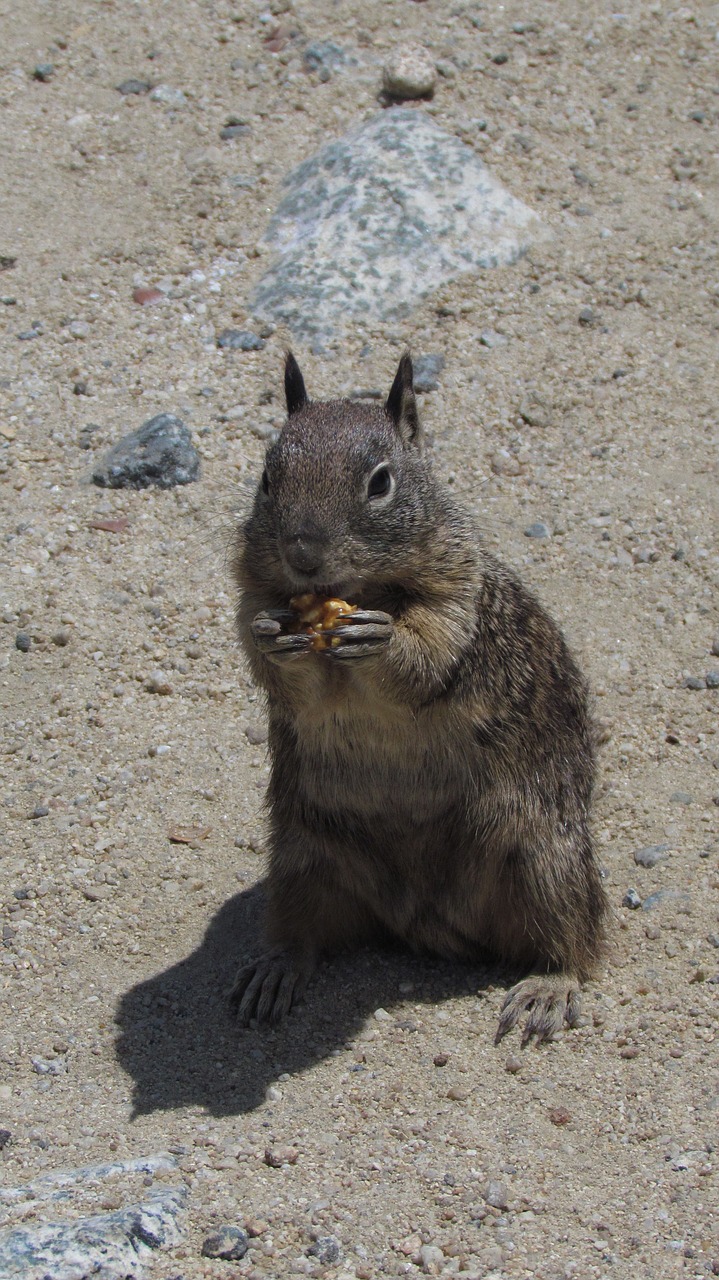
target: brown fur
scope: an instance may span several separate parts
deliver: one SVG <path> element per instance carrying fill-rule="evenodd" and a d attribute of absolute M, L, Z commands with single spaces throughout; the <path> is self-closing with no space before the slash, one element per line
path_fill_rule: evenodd
<path fill-rule="evenodd" d="M 544 1038 L 578 1015 L 578 984 L 592 973 L 602 949 L 606 907 L 588 822 L 595 763 L 585 684 L 555 623 L 512 573 L 482 546 L 473 528 L 430 472 L 417 419 L 409 356 L 404 356 L 385 408 L 340 401 L 309 404 L 294 357 L 287 357 L 288 423 L 267 456 L 268 494 L 260 486 L 251 516 L 239 535 L 234 570 L 241 590 L 237 622 L 256 682 L 268 693 L 270 761 L 269 955 L 240 973 L 233 993 L 242 1019 L 281 1016 L 303 985 L 320 953 L 388 932 L 416 948 L 471 961 L 487 951 L 534 974 L 509 993 L 500 1022 L 500 1037 L 529 1009 L 524 1034 Z M 339 649 L 310 652 L 303 637 L 286 638 L 282 612 L 299 590 L 342 596 L 361 606 L 357 621 L 343 627 Z M 368 477 L 385 462 L 393 474 L 394 493 L 367 498 Z"/>

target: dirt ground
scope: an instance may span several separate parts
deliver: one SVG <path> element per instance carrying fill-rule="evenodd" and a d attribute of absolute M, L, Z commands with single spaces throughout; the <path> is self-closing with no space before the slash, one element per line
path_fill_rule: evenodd
<path fill-rule="evenodd" d="M 0 687 L 2 694 L 0 1033 L 0 1126 L 11 1134 L 0 1156 L 3 1186 L 23 1185 L 49 1170 L 171 1151 L 178 1169 L 153 1176 L 190 1187 L 184 1242 L 145 1264 L 150 1278 L 459 1274 L 480 1277 L 704 1277 L 719 1274 L 717 1210 L 719 879 L 718 665 L 717 445 L 719 5 L 581 3 L 273 3 L 268 11 L 248 0 L 2 1 L 0 23 L 0 313 L 3 323 L 0 417 Z M 263 866 L 262 797 L 267 775 L 261 702 L 249 682 L 233 635 L 233 589 L 225 557 L 234 517 L 262 469 L 263 433 L 281 420 L 282 330 L 256 352 L 219 351 L 214 338 L 224 327 L 256 328 L 245 304 L 264 267 L 261 234 L 291 165 L 378 108 L 382 64 L 393 45 L 411 38 L 428 48 L 441 68 L 434 100 L 419 107 L 469 143 L 554 234 L 519 264 L 444 288 L 405 324 L 350 331 L 321 353 L 297 347 L 311 395 L 389 386 L 402 346 L 446 356 L 439 389 L 421 400 L 439 471 L 478 515 L 490 545 L 519 570 L 560 620 L 590 677 L 605 730 L 595 824 L 616 919 L 607 967 L 585 991 L 585 1024 L 538 1051 L 492 1040 L 507 976 L 396 954 L 359 953 L 324 968 L 303 1005 L 276 1031 L 237 1030 L 224 1000 L 237 962 L 254 949 Z M 93 463 L 118 437 L 165 410 L 190 425 L 203 459 L 201 481 L 172 491 L 103 492 L 89 482 Z M 202 1240 L 220 1222 L 252 1227 L 251 1251 L 238 1263 L 201 1258 Z M 149 1193 L 145 1180 L 108 1179 L 67 1215 L 112 1208 Z M 302 69 L 305 41 L 332 40 L 354 59 L 325 80 Z M 650 870 L 635 864 L 634 851 L 661 843 L 669 857 Z M 308 1254 L 315 1237 L 339 1240 L 339 1260 Z M 30 1200 L 11 1221 L 41 1222 L 50 1211 Z M 132 76 L 162 92 L 121 95 L 116 86 Z M 231 115 L 252 127 L 231 141 L 219 138 Z M 163 300 L 140 306 L 136 287 L 158 286 Z M 176 824 L 191 826 L 192 844 L 169 841 Z M 550 537 L 525 537 L 531 523 L 546 523 Z M 621 905 L 630 888 L 643 907 Z"/>

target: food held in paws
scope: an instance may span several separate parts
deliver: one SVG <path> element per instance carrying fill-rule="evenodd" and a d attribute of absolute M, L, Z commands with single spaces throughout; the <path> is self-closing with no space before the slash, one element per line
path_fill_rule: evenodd
<path fill-rule="evenodd" d="M 339 639 L 331 634 L 344 618 L 356 612 L 357 606 L 340 599 L 322 597 L 309 592 L 290 598 L 290 607 L 297 615 L 297 622 L 291 629 L 296 632 L 300 631 L 312 636 L 312 648 L 319 651 L 327 649 L 340 643 Z"/>

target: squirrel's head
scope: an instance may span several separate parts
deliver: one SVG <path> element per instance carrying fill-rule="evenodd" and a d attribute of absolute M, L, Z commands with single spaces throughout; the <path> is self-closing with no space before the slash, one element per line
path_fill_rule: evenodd
<path fill-rule="evenodd" d="M 276 442 L 269 449 L 251 517 L 245 527 L 246 546 L 255 579 L 260 577 L 267 586 L 290 595 L 306 592 L 357 598 L 366 584 L 405 585 L 413 564 L 423 553 L 431 523 L 436 527 L 436 489 L 425 455 L 414 392 L 411 355 L 403 354 L 385 405 L 358 404 L 346 399 L 311 403 L 296 359 L 288 352 L 284 371 L 288 418 Z"/>

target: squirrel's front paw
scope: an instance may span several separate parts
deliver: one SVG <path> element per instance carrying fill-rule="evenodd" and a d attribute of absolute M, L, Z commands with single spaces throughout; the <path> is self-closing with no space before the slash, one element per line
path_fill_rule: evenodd
<path fill-rule="evenodd" d="M 261 1022 L 278 1022 L 300 997 L 314 968 L 314 959 L 310 954 L 298 956 L 289 950 L 279 947 L 268 952 L 257 961 L 240 969 L 230 992 L 230 1004 L 235 1011 L 240 1024 L 246 1026 L 254 1019 Z"/>
<path fill-rule="evenodd" d="M 272 661 L 280 663 L 290 661 L 307 653 L 311 647 L 311 637 L 303 632 L 288 632 L 287 628 L 296 620 L 296 615 L 290 610 L 273 610 L 259 613 L 250 624 L 250 630 L 254 644 L 261 653 Z"/>
<path fill-rule="evenodd" d="M 327 650 L 330 657 L 336 660 L 343 661 L 375 655 L 383 649 L 391 640 L 394 630 L 394 623 L 391 615 L 381 611 L 363 610 L 359 609 L 342 619 L 342 624 L 331 631 L 332 647 Z"/>

